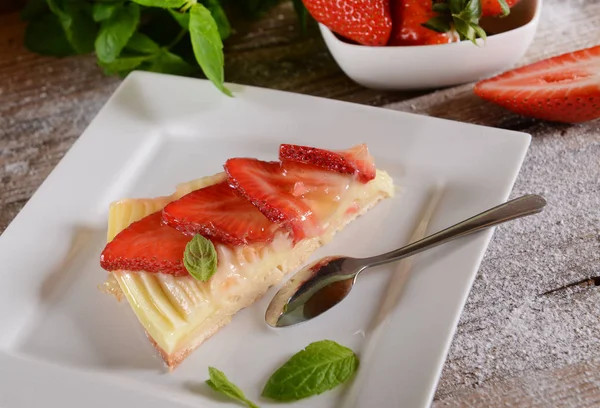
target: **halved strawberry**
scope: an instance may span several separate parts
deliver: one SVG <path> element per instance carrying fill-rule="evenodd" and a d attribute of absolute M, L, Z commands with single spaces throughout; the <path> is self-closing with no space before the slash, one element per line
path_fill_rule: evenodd
<path fill-rule="evenodd" d="M 288 160 L 315 165 L 335 172 L 347 174 L 355 174 L 359 180 L 365 183 L 375 178 L 376 170 L 373 157 L 369 153 L 367 146 L 364 143 L 343 151 L 331 151 L 312 147 L 286 144 L 282 144 L 280 147 L 279 157 L 281 161 Z"/>
<path fill-rule="evenodd" d="M 473 91 L 480 97 L 504 107 L 518 114 L 545 120 L 570 123 L 576 123 L 600 118 L 600 45 L 590 48 L 564 54 L 516 69 L 507 72 L 498 76 L 477 83 Z"/>
<path fill-rule="evenodd" d="M 246 198 L 250 201 L 269 219 L 290 228 L 296 241 L 318 235 L 322 232 L 323 222 L 332 210 L 350 181 L 350 177 L 324 170 L 316 166 L 294 162 L 266 162 L 250 158 L 235 158 L 227 160 L 225 167 L 230 183 Z"/>
<path fill-rule="evenodd" d="M 162 223 L 162 212 L 158 211 L 135 222 L 118 234 L 111 242 L 107 244 L 101 255 L 100 262 L 101 267 L 109 271 L 121 270 L 140 271 L 171 274 L 177 276 L 187 275 L 188 273 L 183 264 L 183 256 L 187 243 L 192 239 L 173 228 Z"/>
<path fill-rule="evenodd" d="M 194 191 L 169 204 L 164 208 L 162 216 L 164 222 L 182 232 L 189 235 L 199 234 L 232 245 L 240 245 L 258 242 L 267 242 L 271 241 L 278 226 L 265 217 L 255 206 L 236 192 L 227 181 L 223 182 Z"/>
<path fill-rule="evenodd" d="M 376 46 L 384 46 L 388 41 L 392 27 L 390 12 L 389 0 L 303 0 L 304 5 L 313 18 L 341 36 L 363 45 Z"/>

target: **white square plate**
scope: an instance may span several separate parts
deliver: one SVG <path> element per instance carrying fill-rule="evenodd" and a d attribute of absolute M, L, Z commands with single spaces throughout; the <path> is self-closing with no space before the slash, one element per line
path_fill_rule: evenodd
<path fill-rule="evenodd" d="M 260 406 L 276 406 L 259 396 L 267 377 L 294 353 L 316 340 L 331 339 L 354 349 L 361 359 L 359 374 L 351 383 L 324 394 L 295 403 L 293 407 L 423 407 L 429 405 L 463 306 L 491 235 L 492 230 L 427 251 L 416 258 L 408 286 L 377 337 L 367 330 L 395 266 L 380 267 L 362 275 L 355 290 L 343 304 L 310 323 L 280 330 L 268 329 L 263 319 L 265 308 L 277 288 L 272 288 L 263 299 L 241 313 L 168 375 L 126 301 L 119 303 L 96 289 L 107 275 L 99 266 L 99 255 L 105 243 L 108 203 L 123 197 L 149 197 L 170 194 L 177 183 L 218 172 L 227 158 L 241 155 L 276 160 L 279 143 L 297 143 L 337 149 L 366 141 L 379 168 L 387 170 L 404 192 L 382 203 L 341 232 L 332 242 L 317 252 L 312 259 L 328 254 L 373 255 L 406 244 L 433 185 L 444 183 L 447 189 L 428 231 L 433 232 L 507 200 L 530 141 L 529 135 L 312 97 L 234 85 L 235 99 L 223 96 L 204 80 L 137 72 L 129 76 L 0 238 L 0 405 L 7 408 L 52 406 L 71 407 L 141 406 L 149 407 L 237 407 L 212 393 L 204 383 L 209 365 L 220 368 Z"/>

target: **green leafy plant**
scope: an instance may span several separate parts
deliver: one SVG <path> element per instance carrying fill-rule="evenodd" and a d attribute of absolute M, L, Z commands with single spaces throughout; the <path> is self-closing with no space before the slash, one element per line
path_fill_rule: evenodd
<path fill-rule="evenodd" d="M 248 18 L 258 18 L 281 0 L 246 0 L 242 1 L 228 0 L 30 0 L 20 16 L 28 22 L 25 34 L 25 44 L 29 50 L 40 54 L 60 57 L 95 52 L 98 62 L 106 74 L 124 76 L 133 70 L 142 70 L 180 75 L 195 75 L 201 72 L 220 90 L 227 95 L 232 94 L 224 85 L 224 62 L 223 41 L 233 33 L 226 10 L 233 10 Z M 303 28 L 308 16 L 300 0 L 292 0 Z"/>

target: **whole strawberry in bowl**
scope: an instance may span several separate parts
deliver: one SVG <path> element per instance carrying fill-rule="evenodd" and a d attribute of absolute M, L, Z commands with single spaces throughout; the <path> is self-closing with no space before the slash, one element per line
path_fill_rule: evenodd
<path fill-rule="evenodd" d="M 370 88 L 391 90 L 422 89 L 450 86 L 477 80 L 510 68 L 523 56 L 534 37 L 539 20 L 542 0 L 309 0 L 303 0 L 308 11 L 317 21 L 326 44 L 337 63 L 347 75 L 357 83 Z"/>

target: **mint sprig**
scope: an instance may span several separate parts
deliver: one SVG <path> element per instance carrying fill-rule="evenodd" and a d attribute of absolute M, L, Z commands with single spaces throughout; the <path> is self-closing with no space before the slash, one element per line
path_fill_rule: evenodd
<path fill-rule="evenodd" d="M 357 370 L 359 363 L 358 358 L 352 350 L 329 339 L 312 343 L 292 357 L 270 377 L 262 392 L 262 396 L 275 400 L 285 402 L 298 400 L 323 393 L 334 388 L 348 380 Z"/>
<path fill-rule="evenodd" d="M 235 2 L 220 0 L 29 0 L 21 15 L 22 19 L 28 21 L 24 42 L 28 49 L 39 54 L 61 57 L 77 54 L 97 53 L 98 64 L 106 74 L 124 76 L 133 70 L 143 70 L 181 75 L 194 75 L 201 71 L 225 94 L 232 95 L 224 84 L 224 62 L 223 41 L 234 32 L 227 15 L 230 11 L 248 18 L 259 17 L 282 0 L 256 0 Z M 292 0 L 303 27 L 308 16 L 300 0 Z"/>
<path fill-rule="evenodd" d="M 250 408 L 259 408 L 258 406 L 246 398 L 242 390 L 230 381 L 223 372 L 213 367 L 209 367 L 209 375 L 210 379 L 205 382 L 215 391 L 244 404 Z"/>

